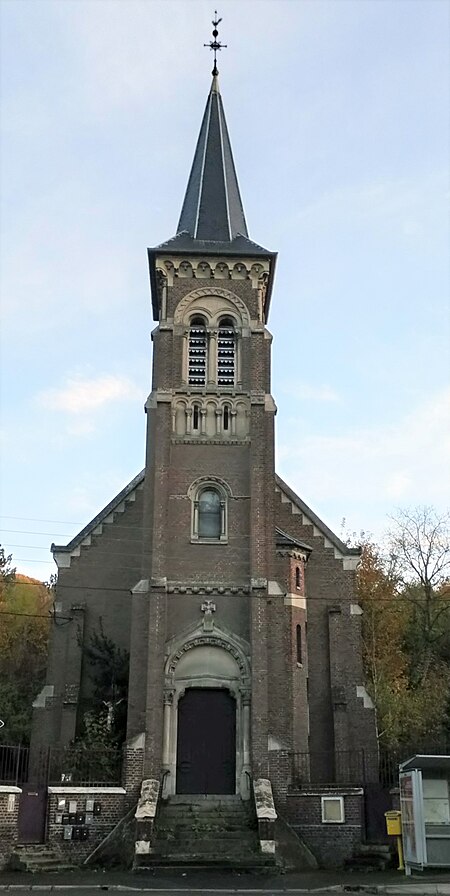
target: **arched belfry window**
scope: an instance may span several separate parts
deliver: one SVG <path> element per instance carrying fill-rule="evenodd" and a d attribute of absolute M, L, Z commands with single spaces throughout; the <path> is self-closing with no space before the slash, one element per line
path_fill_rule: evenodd
<path fill-rule="evenodd" d="M 217 343 L 217 382 L 219 386 L 235 386 L 236 348 L 236 336 L 233 319 L 229 318 L 222 318 L 219 323 Z"/>
<path fill-rule="evenodd" d="M 190 494 L 192 505 L 192 529 L 191 536 L 193 541 L 218 542 L 227 540 L 227 502 L 228 494 L 225 488 L 218 483 L 206 481 L 191 489 Z"/>
<path fill-rule="evenodd" d="M 196 316 L 190 320 L 189 338 L 188 361 L 188 381 L 190 385 L 198 386 L 202 386 L 206 385 L 207 369 L 207 337 L 205 323 L 204 319 L 200 316 Z"/>

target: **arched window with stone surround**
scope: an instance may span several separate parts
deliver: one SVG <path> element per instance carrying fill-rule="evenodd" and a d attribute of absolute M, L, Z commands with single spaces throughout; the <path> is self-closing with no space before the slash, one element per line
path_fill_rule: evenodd
<path fill-rule="evenodd" d="M 220 386 L 234 386 L 236 379 L 236 336 L 234 322 L 230 317 L 224 317 L 219 321 L 219 325 L 217 339 L 217 384 Z"/>
<path fill-rule="evenodd" d="M 221 512 L 221 498 L 217 489 L 211 488 L 206 488 L 201 490 L 198 499 L 198 534 L 199 538 L 208 538 L 219 539 L 222 531 Z"/>
<path fill-rule="evenodd" d="M 221 484 L 214 481 L 203 481 L 189 490 L 192 503 L 192 528 L 191 537 L 193 541 L 209 541 L 218 542 L 227 540 L 227 504 L 228 494 L 225 488 Z"/>
<path fill-rule="evenodd" d="M 190 320 L 189 335 L 188 360 L 188 379 L 189 385 L 198 386 L 205 386 L 207 378 L 207 337 L 205 321 L 203 317 L 199 316 L 195 316 Z"/>

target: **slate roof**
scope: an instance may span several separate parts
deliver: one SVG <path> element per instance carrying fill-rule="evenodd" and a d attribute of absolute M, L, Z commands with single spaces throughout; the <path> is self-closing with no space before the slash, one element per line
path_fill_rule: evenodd
<path fill-rule="evenodd" d="M 249 239 L 243 206 L 240 193 L 217 75 L 213 79 L 202 122 L 176 234 L 171 238 L 148 250 L 153 312 L 154 319 L 158 321 L 159 315 L 157 279 L 156 274 L 156 256 L 165 252 L 172 254 L 221 255 L 255 257 L 270 257 L 272 261 L 265 308 L 268 311 L 277 255 Z"/>
<path fill-rule="evenodd" d="M 248 238 L 247 228 L 231 147 L 217 76 L 214 75 L 210 92 L 208 97 L 178 226 L 177 233 L 185 231 L 197 240 L 231 241 L 239 234 Z"/>
<path fill-rule="evenodd" d="M 311 546 L 289 535 L 277 527 L 275 531 L 275 543 L 278 548 L 293 549 L 299 549 L 309 554 L 313 550 Z"/>

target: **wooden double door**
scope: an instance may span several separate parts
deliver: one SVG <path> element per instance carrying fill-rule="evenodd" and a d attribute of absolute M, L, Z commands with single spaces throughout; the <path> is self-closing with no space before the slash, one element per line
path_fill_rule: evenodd
<path fill-rule="evenodd" d="M 177 770 L 176 791 L 180 794 L 231 794 L 236 792 L 236 701 L 227 690 L 211 688 L 190 688 L 180 699 L 178 705 Z"/>

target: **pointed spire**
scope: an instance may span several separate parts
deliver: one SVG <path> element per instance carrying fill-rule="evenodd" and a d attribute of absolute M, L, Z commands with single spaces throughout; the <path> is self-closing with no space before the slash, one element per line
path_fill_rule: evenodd
<path fill-rule="evenodd" d="M 178 233 L 182 231 L 188 232 L 194 239 L 213 241 L 230 241 L 240 234 L 247 237 L 248 233 L 232 153 L 218 81 L 218 75 L 214 74 L 201 127 L 178 227 Z"/>
<path fill-rule="evenodd" d="M 238 234 L 248 237 L 244 214 L 218 80 L 217 54 L 224 46 L 218 39 L 218 26 L 221 21 L 215 12 L 213 23 L 213 40 L 206 44 L 214 53 L 213 79 L 205 110 L 180 218 L 177 232 L 187 232 L 193 239 L 220 242 L 232 241 Z"/>

